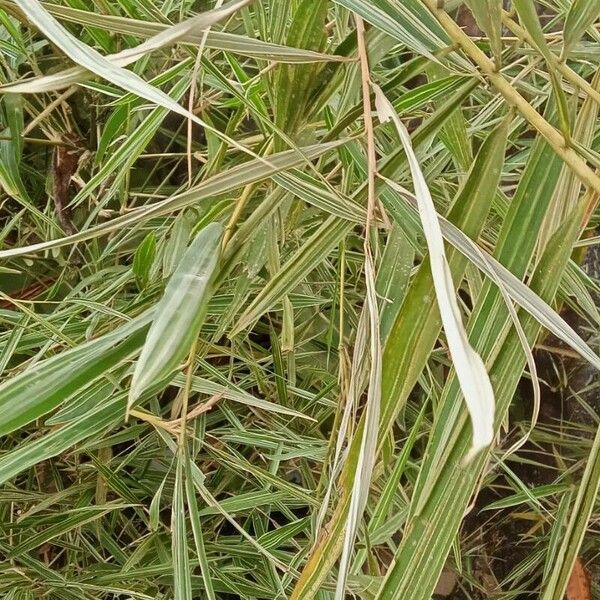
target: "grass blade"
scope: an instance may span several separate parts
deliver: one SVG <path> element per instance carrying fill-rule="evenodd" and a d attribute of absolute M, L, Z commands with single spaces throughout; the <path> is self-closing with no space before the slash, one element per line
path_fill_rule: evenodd
<path fill-rule="evenodd" d="M 165 292 L 155 310 L 155 317 L 151 325 L 135 368 L 128 398 L 128 410 L 136 403 L 144 391 L 173 372 L 187 355 L 198 335 L 206 314 L 208 301 L 213 292 L 212 282 L 218 262 L 223 229 L 219 223 L 211 223 L 202 230 L 190 245 L 168 282 Z"/>
<path fill-rule="evenodd" d="M 497 68 L 500 68 L 502 64 L 502 41 L 501 37 L 502 33 L 502 0 L 465 0 L 473 14 L 481 30 L 484 31 L 489 38 L 490 44 Z"/>
<path fill-rule="evenodd" d="M 24 443 L 9 452 L 5 453 L 0 459 L 0 485 L 4 484 L 15 476 L 33 466 L 66 452 L 77 444 L 95 435 L 121 419 L 125 405 L 125 394 L 121 393 L 112 396 L 108 402 L 102 401 L 75 420 L 59 428 Z M 113 385 L 104 383 L 97 391 L 97 396 L 105 397 L 113 391 Z"/>
<path fill-rule="evenodd" d="M 508 296 L 531 315 L 550 332 L 565 343 L 596 369 L 600 369 L 600 358 L 562 316 L 524 283 L 514 275 L 496 259 L 477 246 L 473 241 L 451 222 L 442 216 L 438 215 L 442 232 L 444 239 L 460 252 L 483 273 L 494 282 L 498 278 L 505 287 Z M 404 206 L 390 198 L 386 200 L 386 206 L 399 222 L 409 217 Z M 387 182 L 391 184 L 401 195 L 409 201 L 408 206 L 417 215 L 416 197 L 407 190 L 401 189 L 393 182 L 383 178 Z"/>
<path fill-rule="evenodd" d="M 418 600 L 429 598 L 437 582 L 450 548 L 487 458 L 484 451 L 467 470 L 462 466 L 462 456 L 468 446 L 470 437 L 465 416 L 456 406 L 461 389 L 453 377 L 446 384 L 427 452 L 412 499 L 407 530 L 396 554 L 395 561 L 378 593 L 379 598 L 400 598 L 409 591 Z M 556 185 L 559 170 L 552 164 L 552 152 L 542 141 L 538 140 L 514 198 L 496 249 L 496 257 L 508 265 L 515 274 L 523 274 L 535 247 L 535 239 L 551 196 L 543 185 L 538 185 L 538 176 L 550 187 Z M 547 300 L 552 298 L 558 286 L 556 276 L 568 262 L 573 242 L 579 234 L 583 207 L 582 203 L 574 215 L 556 232 L 547 248 L 531 283 L 533 290 Z M 470 322 L 471 336 L 487 356 L 499 348 L 499 339 L 508 321 L 508 315 L 502 310 L 500 294 L 489 288 L 482 291 Z M 504 339 L 491 370 L 496 386 L 497 409 L 495 427 L 499 427 L 505 415 L 521 373 L 515 370 L 515 361 L 522 370 L 526 360 L 517 354 L 521 343 L 516 332 L 512 330 Z M 530 346 L 541 330 L 532 317 L 525 317 L 522 324 Z M 526 223 L 534 221 L 533 234 L 526 238 L 517 234 Z M 529 202 L 522 202 L 522 197 L 527 197 Z"/>
<path fill-rule="evenodd" d="M 0 250 L 0 259 L 14 257 L 52 249 L 94 238 L 142 221 L 154 216 L 164 215 L 191 205 L 211 196 L 224 194 L 238 188 L 267 178 L 280 171 L 299 166 L 307 159 L 313 159 L 346 142 L 331 142 L 301 148 L 302 155 L 294 150 L 286 151 L 270 157 L 268 165 L 261 160 L 256 159 L 217 174 L 188 190 L 156 203 L 133 210 L 127 214 L 66 237 L 6 250 Z"/>
<path fill-rule="evenodd" d="M 238 34 L 210 30 L 206 39 L 206 48 L 248 56 L 253 58 L 287 63 L 342 62 L 349 61 L 345 57 L 333 54 L 324 54 L 308 50 L 276 44 Z M 107 14 L 100 14 L 67 6 L 52 4 L 43 4 L 49 13 L 68 22 L 104 29 L 111 32 L 135 36 L 143 39 L 154 36 L 169 28 L 169 25 L 155 21 L 149 21 Z M 208 22 L 217 11 L 212 10 L 202 13 L 207 22 L 198 22 L 196 27 L 185 32 L 179 38 L 182 43 L 198 45 L 202 42 L 204 28 L 218 21 Z M 0 6 L 14 6 L 15 0 L 0 0 Z M 76 67 L 77 71 L 82 72 L 81 68 Z"/>
<path fill-rule="evenodd" d="M 37 27 L 72 60 L 86 69 L 127 91 L 184 117 L 220 137 L 237 149 L 256 157 L 253 152 L 187 110 L 159 89 L 149 84 L 134 72 L 126 70 L 112 62 L 68 32 L 42 5 L 38 0 L 14 0 L 30 21 Z M 231 14 L 247 4 L 251 0 L 241 0 L 229 4 L 221 9 L 221 15 Z M 173 33 L 168 30 L 157 35 L 163 40 L 172 41 Z M 132 56 L 138 56 L 134 51 L 128 51 L 127 60 L 133 60 Z M 152 41 L 148 41 L 140 46 L 153 47 Z M 14 91 L 20 89 L 13 87 L 6 91 Z"/>
<path fill-rule="evenodd" d="M 389 332 L 383 355 L 382 390 L 382 404 L 379 437 L 380 446 L 391 430 L 396 418 L 403 408 L 425 365 L 441 330 L 441 323 L 436 304 L 430 300 L 434 293 L 431 270 L 426 259 L 408 289 L 400 310 Z M 449 214 L 450 218 L 470 236 L 477 238 L 480 234 L 493 201 L 503 162 L 509 123 L 505 121 L 488 138 L 478 154 L 466 182 L 457 195 Z M 313 551 L 292 594 L 294 600 L 314 597 L 329 571 L 339 556 L 349 504 L 349 489 L 352 484 L 351 472 L 355 470 L 358 453 L 358 443 L 353 442 L 348 450 L 347 465 L 340 478 L 344 486 L 341 500 L 324 531 L 322 538 Z M 464 274 L 468 262 L 450 249 L 452 270 L 457 283 Z M 394 210 L 390 200 L 397 194 L 386 195 L 381 193 L 386 208 L 400 226 L 408 221 L 403 214 Z M 360 439 L 362 420 L 356 431 L 355 438 Z"/>
<path fill-rule="evenodd" d="M 557 560 L 552 564 L 549 576 L 545 581 L 544 592 L 540 595 L 541 600 L 559 600 L 563 598 L 576 560 L 596 501 L 600 490 L 600 428 L 598 428 L 582 478 L 579 484 L 579 490 L 570 514 L 566 529 L 563 534 L 561 543 L 555 554 Z"/>
<path fill-rule="evenodd" d="M 0 92 L 28 94 L 57 90 L 80 82 L 89 77 L 89 71 L 95 73 L 133 93 L 149 99 L 153 96 L 155 103 L 172 109 L 176 104 L 142 80 L 132 72 L 124 72 L 122 68 L 136 61 L 147 54 L 186 38 L 195 31 L 200 31 L 236 12 L 239 8 L 247 4 L 247 0 L 232 2 L 220 9 L 213 10 L 160 31 L 146 41 L 134 48 L 124 50 L 116 54 L 104 57 L 69 34 L 51 15 L 44 5 L 36 3 L 28 3 L 21 0 L 14 0 L 29 20 L 48 36 L 59 47 L 76 62 L 80 63 L 81 67 L 69 69 L 49 76 L 41 76 L 28 80 L 0 86 Z"/>
<path fill-rule="evenodd" d="M 445 254 L 442 235 L 435 208 L 428 188 L 413 150 L 409 134 L 389 102 L 378 87 L 374 87 L 376 95 L 377 111 L 381 121 L 393 121 L 408 157 L 421 219 L 430 255 L 430 263 L 437 300 L 452 359 L 473 423 L 473 444 L 469 454 L 469 460 L 477 453 L 491 444 L 493 439 L 494 395 L 484 363 L 470 345 L 462 323 L 451 274 Z"/>
<path fill-rule="evenodd" d="M 183 452 L 178 452 L 175 482 L 171 519 L 172 544 L 174 600 L 192 600 L 193 596 L 191 577 L 191 570 L 187 542 L 187 531 L 186 522 L 184 480 L 185 476 L 184 465 L 185 457 Z"/>

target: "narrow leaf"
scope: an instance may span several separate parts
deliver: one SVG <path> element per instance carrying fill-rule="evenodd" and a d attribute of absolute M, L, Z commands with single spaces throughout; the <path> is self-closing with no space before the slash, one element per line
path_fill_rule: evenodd
<path fill-rule="evenodd" d="M 187 540 L 186 513 L 185 515 L 184 464 L 185 458 L 184 453 L 179 450 L 177 457 L 176 474 L 171 517 L 173 572 L 174 600 L 192 600 L 191 570 L 188 551 Z"/>
<path fill-rule="evenodd" d="M 188 206 L 210 196 L 221 195 L 243 186 L 269 177 L 280 171 L 300 165 L 308 159 L 314 159 L 332 149 L 346 143 L 346 141 L 317 144 L 299 148 L 300 152 L 293 150 L 285 151 L 269 157 L 268 163 L 260 159 L 255 159 L 216 174 L 190 189 L 159 202 L 133 210 L 129 213 L 70 236 L 12 249 L 0 250 L 0 258 L 7 258 L 59 247 L 90 239 L 141 221 L 153 216 L 163 215 Z"/>
<path fill-rule="evenodd" d="M 462 321 L 450 270 L 445 255 L 443 239 L 434 204 L 411 143 L 410 135 L 398 117 L 392 106 L 378 86 L 374 85 L 378 116 L 382 122 L 393 120 L 408 158 L 421 218 L 429 252 L 434 286 L 442 320 L 454 366 L 473 422 L 473 442 L 470 454 L 470 458 L 493 441 L 494 395 L 483 361 L 470 345 Z"/>
<path fill-rule="evenodd" d="M 511 299 L 524 309 L 549 331 L 564 342 L 595 368 L 600 370 L 600 359 L 575 330 L 554 309 L 495 258 L 483 250 L 459 228 L 439 214 L 438 217 L 444 239 L 452 245 L 483 273 L 493 281 L 499 279 L 505 287 L 507 293 Z M 402 206 L 393 198 L 387 197 L 386 202 L 386 207 L 398 222 L 410 217 Z M 416 199 L 413 194 L 387 179 L 382 178 L 409 201 L 408 208 L 418 214 Z"/>
<path fill-rule="evenodd" d="M 137 351 L 141 346 L 145 330 L 151 320 L 151 313 L 147 312 L 129 323 L 102 337 L 61 353 L 53 357 L 40 362 L 30 369 L 25 370 L 15 377 L 7 380 L 0 386 L 0 435 L 5 435 L 31 422 L 52 410 L 80 390 L 84 388 Z"/>
<path fill-rule="evenodd" d="M 206 48 L 234 53 L 254 58 L 279 62 L 296 63 L 325 62 L 342 62 L 350 60 L 344 56 L 320 53 L 308 50 L 276 44 L 238 34 L 211 30 L 206 37 Z M 114 15 L 97 13 L 56 4 L 44 4 L 45 8 L 53 15 L 68 22 L 104 29 L 107 31 L 144 38 L 149 38 L 169 29 L 169 25 L 156 21 L 148 21 Z M 205 28 L 222 19 L 218 17 L 222 10 L 228 10 L 226 6 L 198 15 L 206 18 L 205 22 L 197 22 L 194 28 L 182 33 L 179 39 L 182 43 L 200 45 L 205 34 Z M 0 0 L 0 5 L 12 5 L 16 0 Z M 84 72 L 81 68 L 76 67 L 80 74 Z"/>
<path fill-rule="evenodd" d="M 133 375 L 128 402 L 129 410 L 147 388 L 171 374 L 186 356 L 199 332 L 206 314 L 208 301 L 212 293 L 212 278 L 218 262 L 219 252 L 223 229 L 219 223 L 212 223 L 201 231 L 191 244 L 168 282 L 164 295 L 155 309 L 155 317 L 147 336 Z"/>
<path fill-rule="evenodd" d="M 150 232 L 144 239 L 138 248 L 135 253 L 132 267 L 139 289 L 145 288 L 148 282 L 150 272 L 156 253 L 156 237 L 154 232 Z"/>
<path fill-rule="evenodd" d="M 4 454 L 0 459 L 0 485 L 33 466 L 45 461 L 66 451 L 86 439 L 97 435 L 103 430 L 121 419 L 122 411 L 125 404 L 125 393 L 114 395 L 107 401 L 99 403 L 77 419 L 61 427 L 48 432 L 38 437 L 31 438 L 14 449 Z M 104 386 L 105 397 L 111 392 L 112 385 L 108 384 Z"/>
<path fill-rule="evenodd" d="M 584 33 L 600 16 L 600 0 L 573 0 L 568 11 L 563 34 L 563 58 L 566 59 L 572 50 L 579 41 Z"/>
<path fill-rule="evenodd" d="M 36 93 L 60 89 L 89 78 L 89 72 L 99 75 L 131 92 L 151 100 L 143 92 L 144 88 L 151 95 L 159 94 L 165 101 L 165 95 L 157 89 L 153 88 L 134 73 L 123 71 L 122 68 L 136 61 L 146 54 L 184 39 L 193 32 L 202 30 L 234 13 L 242 6 L 247 4 L 248 0 L 233 2 L 219 9 L 209 11 L 191 19 L 159 31 L 140 45 L 105 57 L 73 36 L 54 19 L 48 9 L 34 0 L 14 0 L 30 21 L 46 35 L 73 60 L 81 66 L 50 75 L 37 77 L 23 81 L 0 86 L 1 92 Z M 157 104 L 164 105 L 155 98 Z"/>
<path fill-rule="evenodd" d="M 502 0 L 466 0 L 466 3 L 473 14 L 478 25 L 483 32 L 488 36 L 493 56 L 494 56 L 497 68 L 501 67 L 502 41 L 501 37 L 502 27 Z"/>
<path fill-rule="evenodd" d="M 152 103 L 165 108 L 193 122 L 214 134 L 239 150 L 256 157 L 254 153 L 180 105 L 164 92 L 148 83 L 134 72 L 126 70 L 108 59 L 70 33 L 48 12 L 38 0 L 14 0 L 31 23 L 37 27 L 74 62 L 121 88 Z M 221 18 L 232 14 L 247 4 L 251 0 L 238 0 L 221 9 Z M 133 50 L 126 51 L 126 62 L 132 62 L 139 54 L 141 46 L 151 50 L 156 42 L 155 38 L 144 43 Z M 179 29 L 175 34 L 170 29 L 156 36 L 161 38 L 160 45 L 171 42 L 179 37 Z M 190 27 L 184 23 L 180 27 Z"/>

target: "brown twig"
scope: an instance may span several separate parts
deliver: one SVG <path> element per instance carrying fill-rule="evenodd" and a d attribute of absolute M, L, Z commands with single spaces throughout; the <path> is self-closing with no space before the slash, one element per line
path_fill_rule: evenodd
<path fill-rule="evenodd" d="M 132 409 L 129 414 L 134 417 L 166 431 L 176 436 L 181 436 L 184 430 L 182 426 L 183 423 L 187 424 L 194 419 L 209 411 L 224 397 L 224 393 L 220 392 L 219 394 L 215 394 L 206 401 L 198 405 L 181 417 L 167 421 L 158 417 L 151 413 L 138 409 Z"/>

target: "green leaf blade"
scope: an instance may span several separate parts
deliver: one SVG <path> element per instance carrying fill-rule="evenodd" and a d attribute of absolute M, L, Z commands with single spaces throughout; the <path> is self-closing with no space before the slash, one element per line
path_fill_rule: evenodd
<path fill-rule="evenodd" d="M 170 279 L 164 294 L 155 311 L 156 316 L 149 330 L 140 356 L 136 364 L 129 393 L 128 408 L 132 407 L 146 389 L 172 373 L 186 356 L 199 333 L 206 314 L 208 302 L 212 294 L 212 280 L 218 263 L 223 229 L 219 223 L 211 223 L 202 230 L 190 245 Z"/>

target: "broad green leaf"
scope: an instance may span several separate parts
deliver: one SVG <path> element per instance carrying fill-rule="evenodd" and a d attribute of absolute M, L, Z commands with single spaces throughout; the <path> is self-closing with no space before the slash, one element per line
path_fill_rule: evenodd
<path fill-rule="evenodd" d="M 117 107 L 111 114 L 104 125 L 100 138 L 98 142 L 98 146 L 95 157 L 96 163 L 100 165 L 102 164 L 108 149 L 116 137 L 123 128 L 129 115 L 130 107 L 126 103 Z"/>
<path fill-rule="evenodd" d="M 148 509 L 149 517 L 149 529 L 152 531 L 157 531 L 159 528 L 161 504 L 161 501 L 165 483 L 169 474 L 169 472 L 163 479 L 152 499 L 152 500 Z"/>
<path fill-rule="evenodd" d="M 115 389 L 116 375 L 109 378 L 105 378 L 97 380 L 91 385 L 77 393 L 73 397 L 68 400 L 44 421 L 44 426 L 49 426 L 64 425 L 80 419 L 95 408 L 103 404 L 107 397 L 111 396 Z"/>
<path fill-rule="evenodd" d="M 415 253 L 412 246 L 398 225 L 394 223 L 388 237 L 377 275 L 377 294 L 380 299 L 380 326 L 382 342 L 384 346 L 392 326 L 401 308 L 408 285 L 412 268 L 414 263 Z"/>
<path fill-rule="evenodd" d="M 271 549 L 277 548 L 285 545 L 288 540 L 292 540 L 302 533 L 308 530 L 310 524 L 308 516 L 291 522 L 278 528 L 278 529 L 263 534 L 257 541 L 266 548 Z"/>
<path fill-rule="evenodd" d="M 152 313 L 145 313 L 125 325 L 97 339 L 80 345 L 38 363 L 31 368 L 26 369 L 16 376 L 5 381 L 0 386 L 0 435 L 5 435 L 31 422 L 49 412 L 138 351 L 142 344 L 144 335 L 152 317 Z"/>
<path fill-rule="evenodd" d="M 275 492 L 271 490 L 262 490 L 262 491 L 243 493 L 221 500 L 219 504 L 221 509 L 233 514 L 238 515 L 250 512 L 257 507 L 268 506 L 274 499 L 276 502 L 285 500 L 286 496 L 285 492 Z M 219 511 L 213 507 L 205 507 L 199 513 L 200 516 L 217 515 Z"/>
<path fill-rule="evenodd" d="M 22 98 L 17 94 L 7 94 L 2 97 L 0 105 L 2 112 L 0 131 L 3 139 L 0 139 L 0 184 L 3 190 L 29 207 L 34 206 L 22 180 L 20 167 L 22 152 L 22 136 L 24 123 Z"/>
<path fill-rule="evenodd" d="M 176 219 L 171 229 L 170 234 L 163 253 L 163 277 L 169 277 L 175 270 L 186 250 L 192 229 L 197 219 L 194 213 L 193 209 L 181 213 Z"/>
<path fill-rule="evenodd" d="M 343 196 L 333 188 L 326 189 L 320 182 L 310 175 L 297 171 L 286 172 L 274 176 L 273 181 L 286 190 L 308 203 L 334 216 L 357 223 L 365 223 L 366 212 L 363 206 L 359 205 L 350 198 Z"/>
<path fill-rule="evenodd" d="M 66 514 L 62 515 L 60 519 L 48 526 L 38 533 L 27 538 L 21 544 L 17 545 L 11 553 L 12 558 L 16 558 L 25 553 L 34 549 L 39 546 L 52 540 L 73 530 L 79 529 L 99 519 L 106 514 L 112 511 L 123 510 L 129 506 L 116 503 L 111 503 L 101 506 L 89 506 L 73 510 Z"/>
<path fill-rule="evenodd" d="M 531 501 L 531 498 L 539 499 L 559 494 L 568 489 L 567 484 L 552 484 L 539 486 L 525 492 L 519 492 L 491 503 L 484 507 L 482 510 L 487 511 L 514 507 Z"/>
<path fill-rule="evenodd" d="M 600 16 L 600 0 L 573 0 L 568 11 L 563 34 L 563 46 L 562 57 L 566 59 L 579 41 L 584 33 Z"/>
<path fill-rule="evenodd" d="M 20 274 L 21 272 L 22 271 L 8 267 L 6 267 L 0 266 L 0 273 L 11 274 Z"/>
<path fill-rule="evenodd" d="M 556 562 L 556 558 L 562 544 L 568 521 L 569 512 L 571 508 L 574 492 L 574 486 L 570 486 L 563 494 L 555 514 L 555 518 L 550 535 L 547 549 L 543 575 L 543 581 L 549 581 Z"/>
<path fill-rule="evenodd" d="M 432 52 L 449 45 L 447 36 L 432 16 L 420 3 L 413 0 L 397 3 L 390 0 L 371 0 L 367 2 L 360 0 L 335 0 L 335 2 L 356 13 L 374 26 L 400 41 L 410 48 L 432 60 L 436 60 Z"/>
<path fill-rule="evenodd" d="M 304 419 L 312 420 L 312 418 L 290 407 L 286 407 L 264 399 L 256 397 L 244 391 L 230 382 L 224 381 L 222 385 L 201 377 L 193 376 L 191 383 L 191 389 L 202 394 L 206 394 L 210 396 L 221 396 L 226 399 L 236 403 L 264 411 L 287 415 L 293 417 Z M 183 375 L 179 374 L 172 379 L 172 385 L 183 388 L 185 384 L 185 380 Z"/>
<path fill-rule="evenodd" d="M 440 133 L 440 139 L 449 150 L 457 166 L 465 173 L 470 169 L 473 161 L 473 142 L 467 130 L 468 124 L 467 119 L 463 110 L 456 110 L 447 121 Z M 431 83 L 447 80 L 448 70 L 444 67 L 438 64 L 431 64 L 427 72 L 427 76 Z M 402 117 L 400 112 L 396 110 L 400 117 Z"/>
<path fill-rule="evenodd" d="M 202 230 L 192 242 L 169 280 L 162 298 L 155 308 L 154 317 L 133 374 L 128 401 L 128 409 L 136 403 L 143 392 L 175 371 L 188 354 L 199 333 L 206 315 L 208 301 L 213 292 L 212 286 L 214 274 L 218 263 L 223 229 L 219 223 L 211 223 Z"/>
<path fill-rule="evenodd" d="M 30 319 L 29 315 L 25 315 L 13 326 L 12 330 L 3 345 L 2 350 L 0 353 L 0 375 L 2 375 L 13 356 L 19 347 L 19 344 L 25 332 Z"/>
<path fill-rule="evenodd" d="M 312 92 L 318 82 L 319 65 L 313 64 L 306 65 L 279 65 L 273 80 L 273 88 L 271 92 L 273 99 L 275 125 L 288 135 L 294 137 L 298 126 L 307 115 L 308 103 Z M 322 50 L 326 41 L 326 36 L 324 28 L 327 16 L 327 0 L 312 0 L 295 5 L 295 10 L 289 6 L 293 11 L 292 20 L 287 37 L 287 44 L 313 50 Z M 283 149 L 284 141 L 280 139 L 275 139 L 275 151 Z"/>
<path fill-rule="evenodd" d="M 151 268 L 153 264 L 156 254 L 156 236 L 154 232 L 150 232 L 144 239 L 135 252 L 132 268 L 139 289 L 141 290 L 145 288 L 148 282 Z"/>

